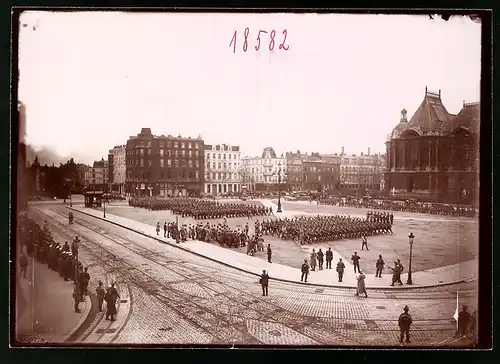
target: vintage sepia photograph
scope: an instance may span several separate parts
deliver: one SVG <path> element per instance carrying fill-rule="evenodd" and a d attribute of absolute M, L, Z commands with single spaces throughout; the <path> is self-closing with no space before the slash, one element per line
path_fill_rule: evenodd
<path fill-rule="evenodd" d="M 301 346 L 419 348 L 474 348 L 478 341 L 479 293 L 479 225 L 482 20 L 474 15 L 407 14 L 143 11 L 22 10 L 18 22 L 15 94 L 19 132 L 15 204 L 15 238 L 11 242 L 12 346 L 124 347 L 137 345 L 219 347 Z"/>

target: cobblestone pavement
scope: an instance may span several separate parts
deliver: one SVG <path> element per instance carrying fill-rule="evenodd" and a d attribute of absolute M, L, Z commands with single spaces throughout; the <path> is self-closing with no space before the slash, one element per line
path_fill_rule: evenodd
<path fill-rule="evenodd" d="M 89 251 L 94 263 L 92 270 L 102 267 L 116 275 L 116 279 L 130 287 L 130 316 L 111 342 L 117 344 L 135 343 L 140 344 L 197 344 L 346 345 L 399 345 L 397 319 L 404 306 L 408 305 L 414 321 L 412 328 L 412 346 L 431 345 L 444 342 L 453 336 L 456 324 L 453 317 L 456 307 L 456 296 L 459 291 L 460 304 L 468 304 L 472 309 L 477 306 L 477 283 L 472 282 L 451 286 L 393 292 L 386 290 L 369 291 L 369 298 L 356 297 L 351 289 L 321 288 L 273 281 L 269 288 L 269 296 L 263 297 L 257 277 L 205 259 L 122 228 L 75 212 L 75 225 L 67 225 L 67 211 L 63 206 L 52 205 L 44 207 L 38 206 L 32 208 L 53 226 L 69 235 L 80 235 L 84 249 Z"/>

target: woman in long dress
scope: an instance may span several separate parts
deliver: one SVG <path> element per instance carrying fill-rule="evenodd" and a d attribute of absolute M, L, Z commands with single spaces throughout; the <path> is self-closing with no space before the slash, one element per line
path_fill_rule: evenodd
<path fill-rule="evenodd" d="M 365 282 L 365 278 L 366 278 L 363 272 L 361 270 L 357 278 L 357 291 L 355 295 L 358 296 L 360 295 L 358 294 L 365 294 L 365 297 L 367 297 L 367 294 Z"/>
<path fill-rule="evenodd" d="M 314 248 L 313 248 L 312 252 L 310 256 L 310 262 L 311 270 L 314 272 L 317 264 L 317 255 Z"/>

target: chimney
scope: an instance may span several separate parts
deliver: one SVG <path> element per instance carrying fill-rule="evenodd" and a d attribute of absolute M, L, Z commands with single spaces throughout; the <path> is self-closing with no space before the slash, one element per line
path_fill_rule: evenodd
<path fill-rule="evenodd" d="M 370 156 L 370 147 L 368 147 L 368 154 L 366 155 Z"/>
<path fill-rule="evenodd" d="M 342 146 L 341 149 L 341 154 L 343 157 L 344 153 L 344 146 Z"/>

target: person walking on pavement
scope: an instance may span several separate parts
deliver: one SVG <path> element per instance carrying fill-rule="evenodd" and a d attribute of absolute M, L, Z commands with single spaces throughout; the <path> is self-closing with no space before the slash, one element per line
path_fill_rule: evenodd
<path fill-rule="evenodd" d="M 312 271 L 316 271 L 315 270 L 317 263 L 317 255 L 314 248 L 313 248 L 312 252 L 310 256 L 310 266 Z"/>
<path fill-rule="evenodd" d="M 273 262 L 271 260 L 272 256 L 272 251 L 271 246 L 272 245 L 268 244 L 267 249 L 267 254 L 268 262 L 271 263 Z"/>
<path fill-rule="evenodd" d="M 321 270 L 323 269 L 324 255 L 324 254 L 320 248 L 317 254 L 318 260 L 318 269 Z"/>
<path fill-rule="evenodd" d="M 73 294 L 74 302 L 74 309 L 77 313 L 81 312 L 79 308 L 79 303 L 82 302 L 82 296 L 79 288 L 77 284 L 74 288 Z"/>
<path fill-rule="evenodd" d="M 156 231 L 157 235 L 159 235 L 160 229 L 160 224 L 158 220 L 156 227 Z"/>
<path fill-rule="evenodd" d="M 87 290 L 90 279 L 90 275 L 88 272 L 88 267 L 85 267 L 84 272 L 80 274 L 79 280 L 80 286 L 80 290 L 83 296 L 84 295 L 88 295 L 88 290 Z"/>
<path fill-rule="evenodd" d="M 384 260 L 382 259 L 382 255 L 379 255 L 379 257 L 377 261 L 376 262 L 376 273 L 375 277 L 377 277 L 381 278 L 382 271 L 385 264 Z"/>
<path fill-rule="evenodd" d="M 337 264 L 336 270 L 338 274 L 338 282 L 342 282 L 345 266 L 345 265 L 342 260 L 342 258 L 340 258 L 338 263 Z"/>
<path fill-rule="evenodd" d="M 354 255 L 351 256 L 351 259 L 353 263 L 354 269 L 354 273 L 360 273 L 360 269 L 359 264 L 360 256 L 357 255 L 357 252 L 354 252 Z"/>
<path fill-rule="evenodd" d="M 367 252 L 369 250 L 367 244 L 367 239 L 365 235 L 363 233 L 362 238 L 362 249 L 363 251 L 365 246 L 366 248 Z"/>
<path fill-rule="evenodd" d="M 412 323 L 412 319 L 410 314 L 408 313 L 409 309 L 410 308 L 406 305 L 403 310 L 404 312 L 400 314 L 398 321 L 398 325 L 400 329 L 400 343 L 402 343 L 404 338 L 405 335 L 406 337 L 406 343 L 410 343 L 410 339 L 409 335 L 410 327 Z"/>
<path fill-rule="evenodd" d="M 304 262 L 301 267 L 301 281 L 303 281 L 307 282 L 307 278 L 309 273 L 309 266 L 307 262 L 307 259 L 305 259 Z"/>
<path fill-rule="evenodd" d="M 332 269 L 331 264 L 331 263 L 333 259 L 333 252 L 331 251 L 331 247 L 329 247 L 325 254 L 326 256 L 326 269 Z"/>
<path fill-rule="evenodd" d="M 263 272 L 261 275 L 260 279 L 260 283 L 262 288 L 263 296 L 267 296 L 268 294 L 268 288 L 269 276 L 266 272 L 266 270 L 263 270 Z"/>
<path fill-rule="evenodd" d="M 167 223 L 165 222 L 163 226 L 164 233 L 164 237 L 167 237 Z"/>
<path fill-rule="evenodd" d="M 458 322 L 457 327 L 458 325 L 457 335 L 460 336 L 464 336 L 468 334 L 469 325 L 471 317 L 471 315 L 468 311 L 468 307 L 465 305 L 463 305 L 462 310 L 458 315 Z"/>
<path fill-rule="evenodd" d="M 364 294 L 366 299 L 368 297 L 367 294 L 365 282 L 365 278 L 366 278 L 362 271 L 359 271 L 359 275 L 357 278 L 357 291 L 355 295 L 358 296 L 360 295 L 358 294 Z"/>
<path fill-rule="evenodd" d="M 98 286 L 96 289 L 96 293 L 98 301 L 98 306 L 99 312 L 102 312 L 102 307 L 104 299 L 106 293 L 103 287 L 103 282 L 99 280 L 98 285 Z"/>
<path fill-rule="evenodd" d="M 111 287 L 109 287 L 106 293 L 104 298 L 106 302 L 107 306 L 106 315 L 105 319 L 108 320 L 115 321 L 115 315 L 117 314 L 116 303 L 117 299 L 120 297 L 115 287 L 115 283 L 111 283 Z"/>
<path fill-rule="evenodd" d="M 27 269 L 28 265 L 28 260 L 25 254 L 23 253 L 22 252 L 20 259 L 19 264 L 20 262 L 20 273 L 23 278 L 26 278 Z"/>
<path fill-rule="evenodd" d="M 391 268 L 392 272 L 392 281 L 391 286 L 394 286 L 395 283 L 399 281 L 400 281 L 400 272 L 401 274 L 400 268 L 397 262 L 395 260 L 394 265 L 394 266 L 395 267 Z"/>
<path fill-rule="evenodd" d="M 397 263 L 399 268 L 399 273 L 397 282 L 401 285 L 403 285 L 403 282 L 401 280 L 401 273 L 403 272 L 404 268 L 404 267 L 401 262 L 400 259 L 397 259 Z"/>

